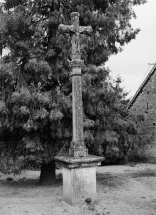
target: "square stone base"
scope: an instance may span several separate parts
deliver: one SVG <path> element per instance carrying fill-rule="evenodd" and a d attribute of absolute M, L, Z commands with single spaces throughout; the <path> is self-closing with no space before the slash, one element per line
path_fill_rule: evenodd
<path fill-rule="evenodd" d="M 89 156 L 78 158 L 77 158 L 69 156 L 56 156 L 55 158 L 57 162 L 61 165 L 63 169 L 62 174 L 63 172 L 63 200 L 67 203 L 71 205 L 75 205 L 79 204 L 84 203 L 86 199 L 91 198 L 92 203 L 96 198 L 96 167 L 99 166 L 104 159 L 103 157 L 88 155 Z"/>
<path fill-rule="evenodd" d="M 78 204 L 85 203 L 85 199 L 90 198 L 93 202 L 96 198 L 96 167 L 90 167 L 82 168 L 70 169 L 63 167 L 63 200 L 67 203 L 71 205 L 76 205 Z"/>

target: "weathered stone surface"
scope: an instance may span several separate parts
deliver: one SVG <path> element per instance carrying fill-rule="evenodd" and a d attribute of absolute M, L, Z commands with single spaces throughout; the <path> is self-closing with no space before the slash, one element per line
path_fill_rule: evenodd
<path fill-rule="evenodd" d="M 82 167 L 97 166 L 101 164 L 101 162 L 105 159 L 102 157 L 95 156 L 91 155 L 89 155 L 85 157 L 80 157 L 64 156 L 59 156 L 57 157 L 56 155 L 55 159 L 66 167 L 69 168 L 77 168 Z"/>
<path fill-rule="evenodd" d="M 96 167 L 89 167 L 87 168 L 83 168 L 73 169 L 63 168 L 63 200 L 67 202 L 68 204 L 73 205 L 79 204 L 81 203 L 85 203 L 85 199 L 90 197 L 93 202 L 96 198 Z"/>
<path fill-rule="evenodd" d="M 76 145 L 76 143 L 83 144 L 84 141 L 83 136 L 83 117 L 82 100 L 82 85 L 81 76 L 73 76 L 72 79 L 72 87 L 73 85 L 72 92 L 72 100 L 73 120 L 73 141 Z M 80 69 L 76 68 L 77 69 L 73 69 L 73 72 L 78 73 Z"/>
<path fill-rule="evenodd" d="M 88 150 L 83 143 L 83 146 L 81 141 L 80 145 L 81 144 L 82 145 L 77 146 L 73 145 L 73 147 L 70 147 L 69 151 L 69 155 L 76 158 L 85 157 L 88 155 Z"/>
<path fill-rule="evenodd" d="M 80 68 L 84 65 L 84 61 L 77 59 L 78 60 L 74 60 L 70 62 L 70 66 L 73 68 L 78 68 L 82 69 Z M 72 72 L 71 76 L 76 75 L 82 75 L 81 72 L 81 70 L 76 70 L 72 70 Z"/>
<path fill-rule="evenodd" d="M 91 155 L 86 156 L 88 157 L 78 158 L 77 158 L 69 156 L 56 156 L 55 159 L 59 160 L 66 163 L 88 163 L 96 161 L 103 161 L 104 159 L 104 157 L 102 157 Z"/>

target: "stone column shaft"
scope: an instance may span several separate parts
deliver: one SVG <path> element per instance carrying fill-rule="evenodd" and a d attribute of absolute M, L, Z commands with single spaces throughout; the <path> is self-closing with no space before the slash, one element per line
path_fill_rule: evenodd
<path fill-rule="evenodd" d="M 81 69 L 79 68 L 73 68 L 72 83 L 72 108 L 73 128 L 73 142 L 78 143 L 80 143 L 84 141 L 83 136 L 83 117 L 82 100 L 82 84 Z"/>
<path fill-rule="evenodd" d="M 69 152 L 70 155 L 74 157 L 85 157 L 88 155 L 88 151 L 86 148 L 84 144 L 83 127 L 83 114 L 82 95 L 82 81 L 81 66 L 83 65 L 83 61 L 79 59 L 78 59 L 71 62 L 72 70 L 72 110 L 73 128 L 73 137 L 71 145 Z"/>

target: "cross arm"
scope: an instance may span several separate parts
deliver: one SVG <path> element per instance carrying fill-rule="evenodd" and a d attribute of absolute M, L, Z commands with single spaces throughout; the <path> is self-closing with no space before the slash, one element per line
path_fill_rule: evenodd
<path fill-rule="evenodd" d="M 92 27 L 90 26 L 80 26 L 80 33 L 83 34 L 90 34 L 92 31 Z"/>
<path fill-rule="evenodd" d="M 72 25 L 68 25 L 60 24 L 58 28 L 58 30 L 62 33 L 66 33 L 75 32 L 73 30 L 73 26 Z"/>

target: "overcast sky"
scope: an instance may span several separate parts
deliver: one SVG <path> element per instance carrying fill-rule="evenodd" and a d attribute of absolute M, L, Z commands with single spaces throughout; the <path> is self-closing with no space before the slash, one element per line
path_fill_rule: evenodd
<path fill-rule="evenodd" d="M 141 30 L 136 37 L 136 39 L 131 41 L 131 42 L 123 47 L 124 50 L 120 53 L 111 57 L 110 58 L 106 65 L 112 71 L 111 75 L 115 76 L 120 75 L 123 80 L 123 85 L 126 91 L 130 92 L 129 96 L 132 97 L 135 93 L 144 79 L 148 73 L 152 68 L 152 66 L 149 66 L 148 63 L 156 63 L 156 0 L 149 0 L 146 4 L 139 6 L 135 7 L 135 11 L 138 19 L 132 21 L 132 26 L 136 28 L 140 28 Z"/>

